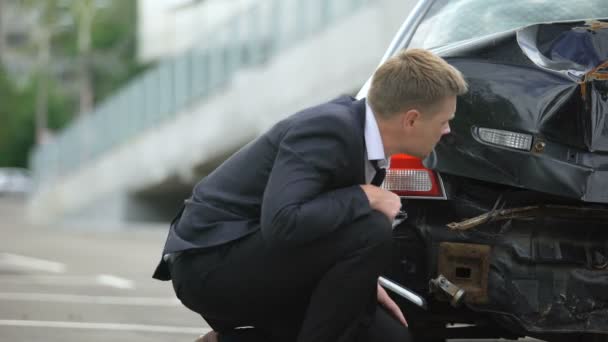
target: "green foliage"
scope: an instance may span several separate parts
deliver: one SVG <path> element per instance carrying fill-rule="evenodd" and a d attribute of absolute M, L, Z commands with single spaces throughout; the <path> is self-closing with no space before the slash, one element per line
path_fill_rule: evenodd
<path fill-rule="evenodd" d="M 102 101 L 133 77 L 148 67 L 140 65 L 135 61 L 136 49 L 136 27 L 135 23 L 136 13 L 136 1 L 126 1 L 114 0 L 113 5 L 98 12 L 95 18 L 92 39 L 93 45 L 98 52 L 93 59 L 93 76 L 95 87 L 95 97 L 97 102 Z"/>
<path fill-rule="evenodd" d="M 32 133 L 34 131 L 33 108 L 31 97 L 27 94 L 18 92 L 7 78 L 4 69 L 0 65 L 0 167 L 5 166 L 14 166 L 23 167 L 27 165 L 27 150 L 33 143 L 34 137 Z"/>
<path fill-rule="evenodd" d="M 48 113 L 48 128 L 53 132 L 58 132 L 67 125 L 74 116 L 73 110 L 78 106 L 74 98 L 67 95 L 62 90 L 62 82 L 51 79 L 49 86 Z M 35 96 L 35 92 L 33 92 L 33 96 Z"/>
<path fill-rule="evenodd" d="M 136 32 L 135 29 L 136 6 L 134 1 L 114 1 L 114 5 L 98 12 L 94 19 L 93 44 L 97 49 L 106 50 L 116 48 L 117 43 L 121 44 L 124 42 L 129 42 L 128 53 L 133 54 L 134 52 L 133 45 Z"/>
<path fill-rule="evenodd" d="M 0 66 L 0 167 L 28 167 L 28 155 L 31 148 L 35 143 L 35 122 L 34 117 L 37 79 L 32 81 L 28 86 L 22 89 L 17 89 L 7 78 L 2 66 Z M 48 126 L 50 130 L 56 131 L 64 127 L 71 118 L 70 110 L 75 105 L 69 103 L 69 98 L 60 92 L 61 87 L 51 81 L 48 105 Z"/>
<path fill-rule="evenodd" d="M 136 35 L 136 0 L 111 0 L 103 2 L 108 5 L 96 9 L 91 34 L 91 54 L 88 58 L 92 75 L 95 104 L 101 102 L 134 76 L 143 71 L 145 67 L 138 64 L 135 59 Z M 27 5 L 26 10 L 46 12 L 40 23 L 52 32 L 51 41 L 51 68 L 54 72 L 48 82 L 48 128 L 52 131 L 58 132 L 77 116 L 78 108 L 78 89 L 75 87 L 78 55 L 78 31 L 76 27 L 78 20 L 74 8 L 80 0 L 54 1 L 20 0 Z M 9 78 L 0 64 L 0 167 L 5 166 L 27 167 L 28 153 L 35 144 L 35 113 L 37 92 L 39 79 L 34 72 L 25 86 L 17 87 Z M 22 52 L 36 57 L 37 52 L 36 48 L 29 47 Z"/>

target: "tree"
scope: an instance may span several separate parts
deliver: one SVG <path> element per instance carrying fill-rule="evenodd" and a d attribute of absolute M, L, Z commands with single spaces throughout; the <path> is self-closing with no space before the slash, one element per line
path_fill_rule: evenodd
<path fill-rule="evenodd" d="M 4 0 L 0 0 L 0 65 L 3 64 L 3 60 L 4 42 L 4 38 L 5 34 L 4 33 L 3 18 Z"/>
<path fill-rule="evenodd" d="M 8 78 L 4 67 L 0 64 L 0 105 L 0 146 L 0 166 L 8 166 L 25 167 L 27 164 L 27 150 L 34 142 L 34 135 L 32 134 L 34 127 L 33 118 L 31 114 L 34 109 L 30 100 L 32 93 L 28 89 L 22 93 L 18 92 Z"/>
<path fill-rule="evenodd" d="M 49 140 L 51 135 L 48 125 L 49 121 L 49 88 L 53 80 L 53 65 L 55 61 L 53 54 L 53 40 L 56 35 L 66 28 L 62 23 L 67 19 L 62 10 L 62 0 L 47 0 L 43 1 L 31 0 L 21 0 L 20 2 L 23 14 L 34 14 L 37 18 L 36 25 L 34 25 L 30 43 L 21 48 L 22 55 L 32 54 L 36 54 L 36 65 L 33 69 L 33 73 L 28 76 L 32 79 L 31 85 L 36 89 L 35 94 L 35 138 L 37 144 L 41 144 Z"/>
<path fill-rule="evenodd" d="M 90 63 L 92 46 L 91 41 L 91 36 L 93 21 L 97 7 L 96 1 L 92 0 L 80 0 L 72 2 L 72 8 L 74 15 L 77 28 L 78 56 L 78 72 L 80 89 L 79 104 L 79 114 L 81 115 L 91 111 L 93 107 L 93 103 L 94 93 L 92 81 Z"/>
<path fill-rule="evenodd" d="M 37 26 L 29 30 L 33 33 L 30 43 L 19 50 L 25 56 L 36 56 L 36 66 L 28 76 L 29 81 L 22 87 L 16 87 L 0 64 L 0 166 L 26 166 L 28 151 L 33 145 L 36 136 L 40 143 L 50 136 L 49 132 L 62 129 L 69 121 L 80 113 L 89 111 L 97 103 L 109 96 L 132 77 L 146 69 L 135 61 L 136 0 L 0 0 L 0 6 L 3 1 L 21 4 L 23 12 L 38 15 Z"/>

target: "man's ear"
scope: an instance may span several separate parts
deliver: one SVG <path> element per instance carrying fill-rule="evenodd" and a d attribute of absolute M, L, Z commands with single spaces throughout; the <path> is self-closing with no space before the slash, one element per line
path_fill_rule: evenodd
<path fill-rule="evenodd" d="M 414 126 L 420 118 L 421 114 L 418 110 L 414 109 L 411 109 L 406 112 L 405 112 L 401 115 L 402 119 L 402 124 L 403 128 L 408 129 L 410 129 L 414 127 Z"/>

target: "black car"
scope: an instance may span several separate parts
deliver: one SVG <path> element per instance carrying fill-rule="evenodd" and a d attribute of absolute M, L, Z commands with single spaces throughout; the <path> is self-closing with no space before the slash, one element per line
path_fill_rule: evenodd
<path fill-rule="evenodd" d="M 546 340 L 584 341 L 608 341 L 608 0 L 510 0 L 443 0 L 439 1 L 420 1 L 401 28 L 384 58 L 403 48 L 420 47 L 431 49 L 461 71 L 469 83 L 470 92 L 458 98 L 458 107 L 451 134 L 443 138 L 432 155 L 423 161 L 407 156 L 393 157 L 384 187 L 401 195 L 405 212 L 394 230 L 396 257 L 385 277 L 384 284 L 396 291 L 409 289 L 413 293 L 395 297 L 409 319 L 410 327 L 418 340 L 440 340 L 447 337 L 506 337 L 534 336 Z M 365 97 L 367 84 L 358 95 Z"/>

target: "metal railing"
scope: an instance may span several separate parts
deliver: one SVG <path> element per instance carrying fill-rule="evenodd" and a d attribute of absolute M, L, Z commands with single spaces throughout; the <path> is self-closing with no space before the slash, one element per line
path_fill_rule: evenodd
<path fill-rule="evenodd" d="M 374 0 L 260 0 L 246 10 L 235 15 L 222 26 L 202 39 L 203 43 L 176 57 L 166 60 L 139 76 L 95 108 L 92 112 L 81 116 L 56 136 L 52 142 L 38 147 L 31 153 L 30 164 L 37 183 L 49 181 L 76 171 L 86 163 L 123 144 L 149 129 L 176 116 L 179 111 L 195 101 L 199 102 L 224 88 L 230 81 L 234 73 L 241 69 L 263 64 L 279 52 L 323 30 L 364 7 Z"/>

